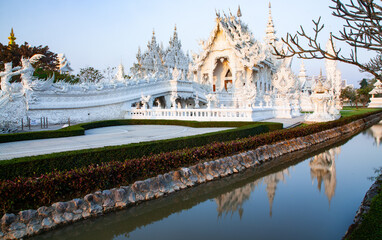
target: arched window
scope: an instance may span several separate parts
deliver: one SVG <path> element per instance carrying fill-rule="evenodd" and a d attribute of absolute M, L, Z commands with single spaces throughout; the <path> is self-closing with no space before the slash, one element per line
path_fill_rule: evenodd
<path fill-rule="evenodd" d="M 229 69 L 226 74 L 225 77 L 232 77 L 232 73 L 231 73 L 230 69 Z"/>

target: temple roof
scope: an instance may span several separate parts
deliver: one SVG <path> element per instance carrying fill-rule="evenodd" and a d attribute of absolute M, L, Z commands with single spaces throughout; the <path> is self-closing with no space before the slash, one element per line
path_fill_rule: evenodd
<path fill-rule="evenodd" d="M 202 48 L 202 52 L 198 55 L 193 56 L 194 60 L 194 71 L 201 67 L 211 51 L 219 32 L 222 32 L 224 37 L 229 43 L 238 59 L 243 65 L 243 66 L 252 69 L 256 69 L 259 65 L 261 68 L 264 64 L 272 67 L 279 64 L 279 61 L 272 55 L 273 47 L 269 44 L 274 44 L 280 47 L 276 37 L 270 8 L 269 5 L 269 17 L 264 42 L 260 42 L 256 40 L 246 24 L 242 22 L 240 18 L 242 14 L 239 5 L 238 15 L 234 16 L 230 11 L 229 14 L 216 12 L 216 24 L 207 41 L 201 41 L 200 44 Z"/>
<path fill-rule="evenodd" d="M 255 40 L 252 34 L 247 25 L 240 20 L 237 16 L 232 15 L 232 13 L 227 14 L 223 12 L 223 14 L 217 13 L 216 24 L 208 40 L 206 41 L 202 41 L 201 44 L 203 51 L 195 60 L 196 68 L 201 66 L 211 50 L 211 49 L 219 31 L 222 31 L 225 37 L 232 47 L 236 56 L 240 59 L 244 66 L 248 67 L 252 67 L 262 60 L 265 60 L 265 56 L 261 56 L 261 47 L 259 43 Z"/>

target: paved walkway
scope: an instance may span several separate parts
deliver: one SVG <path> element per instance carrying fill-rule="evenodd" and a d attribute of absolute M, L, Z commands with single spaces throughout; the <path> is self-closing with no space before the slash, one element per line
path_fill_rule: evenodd
<path fill-rule="evenodd" d="M 304 119 L 305 115 L 302 115 L 302 116 L 294 118 L 288 119 L 275 118 L 264 120 L 261 121 L 264 122 L 276 122 L 283 123 L 283 127 L 286 128 L 287 128 L 295 124 L 300 122 L 304 122 Z"/>
<path fill-rule="evenodd" d="M 18 157 L 39 155 L 44 154 L 74 150 L 95 148 L 107 146 L 112 146 L 133 143 L 165 139 L 187 136 L 200 134 L 217 131 L 225 130 L 230 128 L 193 128 L 181 126 L 146 125 L 145 125 L 127 125 L 123 126 L 116 126 L 87 130 L 83 136 L 68 137 L 47 139 L 23 141 L 4 143 L 0 143 L 0 160 L 10 159 Z M 303 121 L 303 116 L 298 118 L 288 119 L 269 119 L 263 121 L 270 122 L 280 122 L 284 124 L 284 128 L 290 126 L 298 122 Z"/>
<path fill-rule="evenodd" d="M 23 141 L 4 143 L 0 143 L 0 160 L 10 159 L 18 157 L 38 155 L 59 152 L 83 149 L 95 148 L 141 142 L 180 137 L 200 134 L 217 131 L 225 130 L 231 128 L 193 128 L 181 126 L 146 125 L 127 125 L 125 126 L 116 126 L 87 130 L 83 136 L 80 136 L 57 138 Z"/>

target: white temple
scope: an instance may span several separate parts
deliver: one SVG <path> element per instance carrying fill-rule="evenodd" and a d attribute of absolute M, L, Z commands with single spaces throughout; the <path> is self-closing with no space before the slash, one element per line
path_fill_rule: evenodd
<path fill-rule="evenodd" d="M 382 82 L 378 80 L 377 80 L 374 85 L 374 87 L 372 90 L 369 94 L 373 96 L 370 98 L 370 102 L 368 106 L 370 108 L 382 108 L 382 96 L 381 98 L 382 92 Z M 378 97 L 376 97 L 376 95 L 381 95 Z"/>
<path fill-rule="evenodd" d="M 236 16 L 230 13 L 216 13 L 216 24 L 208 39 L 200 42 L 201 51 L 190 59 L 189 55 L 184 53 L 176 28 L 167 48 L 158 44 L 154 33 L 143 53 L 138 48 L 137 61 L 131 69 L 132 79 L 126 78 L 122 64 L 118 67 L 118 72 L 112 81 L 94 83 L 84 82 L 72 85 L 64 82 L 53 83 L 53 79 L 41 80 L 32 78 L 34 69 L 30 64 L 19 69 L 8 68 L 0 73 L 2 80 L 1 85 L 0 110 L 1 124 L 5 123 L 19 125 L 22 118 L 38 119 L 48 116 L 50 124 L 64 124 L 70 117 L 71 122 L 83 122 L 110 119 L 167 119 L 209 121 L 257 121 L 275 117 L 290 118 L 300 115 L 300 110 L 307 111 L 314 109 L 311 100 L 312 86 L 315 80 L 307 77 L 304 66 L 297 77 L 291 70 L 292 59 L 281 60 L 272 55 L 273 47 L 282 48 L 282 43 L 276 38 L 270 7 L 265 37 L 263 41 L 256 40 L 246 24 L 242 21 L 240 7 Z M 335 114 L 339 107 L 337 82 L 342 79 L 335 63 L 327 61 L 326 68 L 327 75 L 326 80 L 330 86 L 328 92 L 331 96 L 328 107 Z M 60 72 L 70 72 L 71 68 L 64 55 L 60 55 Z M 9 84 L 10 76 L 20 74 L 24 84 Z M 33 58 L 24 61 L 37 61 Z"/>
<path fill-rule="evenodd" d="M 67 73 L 65 74 L 71 74 L 69 73 L 73 71 L 73 70 L 70 66 L 70 64 L 65 55 L 63 54 L 58 54 L 58 62 L 59 62 L 58 66 L 61 74 Z"/>

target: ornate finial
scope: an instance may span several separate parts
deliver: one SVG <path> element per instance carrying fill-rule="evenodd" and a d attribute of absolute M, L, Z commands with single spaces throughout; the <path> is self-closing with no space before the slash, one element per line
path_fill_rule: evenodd
<path fill-rule="evenodd" d="M 303 59 L 301 59 L 301 69 L 304 69 L 305 71 L 305 65 Z"/>
<path fill-rule="evenodd" d="M 238 18 L 242 17 L 241 8 L 240 10 L 240 5 L 238 5 L 237 17 L 240 17 Z"/>
<path fill-rule="evenodd" d="M 177 29 L 176 24 L 175 23 L 174 30 L 176 33 Z"/>
<path fill-rule="evenodd" d="M 300 81 L 301 85 L 302 84 L 306 81 L 306 72 L 304 62 L 305 61 L 301 60 L 301 64 L 300 71 L 298 75 L 298 77 Z"/>
<path fill-rule="evenodd" d="M 277 39 L 275 35 L 276 32 L 274 28 L 272 16 L 271 11 L 271 4 L 269 1 L 269 10 L 268 21 L 266 31 L 266 36 L 265 38 L 267 42 L 273 43 Z"/>
<path fill-rule="evenodd" d="M 9 41 L 8 46 L 10 47 L 15 45 L 15 43 L 16 37 L 14 35 L 13 28 L 11 28 L 11 32 L 9 38 L 8 36 Z"/>
<path fill-rule="evenodd" d="M 155 35 L 155 29 L 153 27 L 153 33 L 152 31 L 154 37 Z"/>

